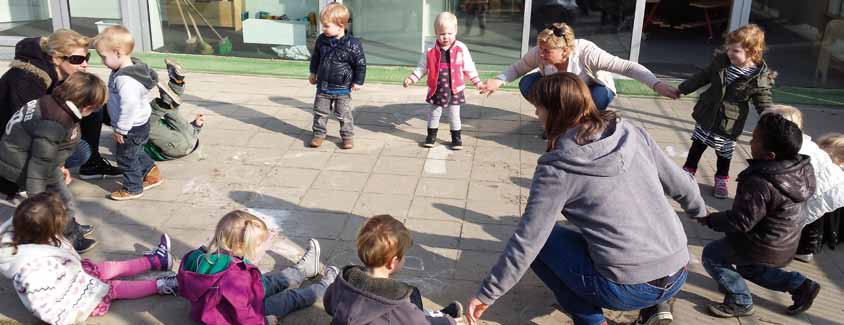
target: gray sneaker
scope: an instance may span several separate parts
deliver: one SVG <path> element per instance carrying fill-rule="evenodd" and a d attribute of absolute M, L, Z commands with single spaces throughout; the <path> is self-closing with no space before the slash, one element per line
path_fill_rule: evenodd
<path fill-rule="evenodd" d="M 168 276 L 164 276 L 156 279 L 156 287 L 160 295 L 175 295 L 178 290 L 178 282 L 175 275 L 170 275 Z"/>
<path fill-rule="evenodd" d="M 170 104 L 171 102 L 178 106 L 182 104 L 182 97 L 172 90 L 168 82 L 161 80 L 157 85 L 160 91 L 160 95 L 159 96 L 164 103 Z M 169 97 L 169 101 L 165 97 Z"/>
<path fill-rule="evenodd" d="M 309 246 L 300 260 L 296 263 L 295 268 L 302 272 L 306 278 L 311 278 L 315 277 L 321 273 L 320 260 L 320 247 L 319 242 L 315 239 L 311 238 L 309 241 Z"/>
<path fill-rule="evenodd" d="M 322 277 L 323 278 L 319 281 L 327 287 L 331 285 L 336 279 L 340 273 L 340 269 L 335 266 L 328 266 L 330 267 L 326 267 L 325 272 Z"/>
<path fill-rule="evenodd" d="M 164 60 L 168 73 L 169 78 L 174 80 L 181 81 L 185 78 L 186 74 L 182 66 L 178 62 L 173 59 L 165 58 Z"/>

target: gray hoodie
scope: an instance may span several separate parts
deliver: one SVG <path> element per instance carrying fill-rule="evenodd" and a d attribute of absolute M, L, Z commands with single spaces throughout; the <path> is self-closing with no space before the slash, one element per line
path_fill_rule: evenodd
<path fill-rule="evenodd" d="M 126 135 L 132 127 L 143 125 L 149 121 L 152 109 L 149 103 L 153 99 L 151 91 L 158 84 L 158 74 L 139 59 L 132 58 L 133 64 L 112 72 L 109 78 L 109 95 L 107 109 L 115 132 Z"/>
<path fill-rule="evenodd" d="M 624 284 L 640 284 L 666 276 L 682 268 L 689 260 L 686 237 L 681 222 L 665 196 L 671 197 L 692 217 L 702 217 L 706 215 L 705 203 L 694 179 L 667 157 L 644 129 L 620 120 L 607 127 L 597 140 L 585 145 L 578 145 L 575 141 L 576 129 L 569 130 L 558 138 L 555 149 L 540 156 L 534 176 L 527 205 L 518 228 L 510 239 L 498 261 L 484 281 L 476 297 L 490 305 L 515 285 L 525 273 L 543 247 L 561 213 L 581 231 L 588 245 L 588 252 L 597 271 L 609 280 Z"/>

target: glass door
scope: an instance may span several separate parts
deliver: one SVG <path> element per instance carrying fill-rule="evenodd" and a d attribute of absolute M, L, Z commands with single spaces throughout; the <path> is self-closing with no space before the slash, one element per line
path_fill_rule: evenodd
<path fill-rule="evenodd" d="M 50 1 L 46 0 L 8 0 L 4 1 L 0 1 L 0 36 L 7 36 L 30 37 L 41 36 L 49 34 L 53 31 L 53 17 L 51 13 Z"/>
<path fill-rule="evenodd" d="M 100 31 L 109 26 L 123 24 L 122 19 L 120 0 L 68 0 L 69 13 L 70 17 L 70 28 L 86 36 L 96 36 Z"/>

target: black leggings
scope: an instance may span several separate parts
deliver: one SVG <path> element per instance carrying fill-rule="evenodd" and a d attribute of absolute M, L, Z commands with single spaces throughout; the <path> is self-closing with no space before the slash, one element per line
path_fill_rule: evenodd
<path fill-rule="evenodd" d="M 697 140 L 693 140 L 692 145 L 689 151 L 684 167 L 691 169 L 697 169 L 700 160 L 707 147 L 703 142 Z M 731 159 L 724 158 L 717 155 L 716 168 L 716 176 L 720 176 L 725 177 L 729 176 L 729 172 Z"/>
<path fill-rule="evenodd" d="M 105 105 L 103 108 L 81 119 L 80 124 L 82 140 L 89 144 L 91 151 L 90 161 L 101 158 L 99 151 L 100 137 L 103 124 L 110 124 L 110 120 Z"/>

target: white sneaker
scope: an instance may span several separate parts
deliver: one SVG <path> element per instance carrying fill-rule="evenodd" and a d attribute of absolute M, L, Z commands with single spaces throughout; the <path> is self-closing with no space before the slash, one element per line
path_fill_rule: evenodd
<path fill-rule="evenodd" d="M 175 295 L 178 289 L 178 282 L 175 275 L 169 275 L 171 276 L 166 276 L 156 279 L 156 285 L 159 295 Z"/>
<path fill-rule="evenodd" d="M 794 258 L 795 259 L 802 262 L 809 263 L 813 260 L 813 254 L 796 254 Z"/>
<path fill-rule="evenodd" d="M 306 278 L 311 278 L 315 277 L 321 273 L 320 260 L 320 247 L 319 242 L 315 239 L 311 238 L 309 241 L 309 246 L 300 260 L 296 263 L 295 268 L 302 272 Z"/>

